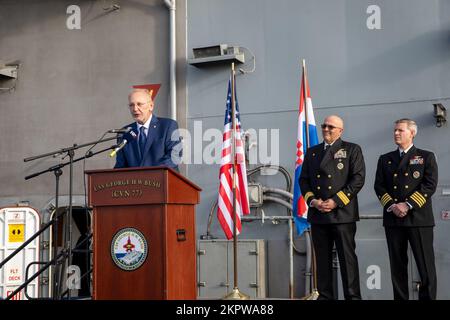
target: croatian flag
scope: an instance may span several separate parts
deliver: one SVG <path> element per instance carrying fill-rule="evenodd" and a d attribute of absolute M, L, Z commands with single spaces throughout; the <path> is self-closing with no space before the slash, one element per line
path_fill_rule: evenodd
<path fill-rule="evenodd" d="M 318 144 L 318 139 L 315 119 L 314 117 L 312 103 L 309 86 L 306 76 L 306 69 L 304 64 L 300 92 L 300 98 L 298 118 L 298 128 L 296 150 L 296 156 L 293 203 L 293 215 L 298 235 L 302 235 L 305 230 L 310 227 L 307 221 L 307 212 L 308 208 L 300 190 L 299 179 L 305 154 L 308 147 L 311 147 Z M 306 143 L 307 139 L 307 134 L 306 129 L 308 126 L 309 145 Z"/>

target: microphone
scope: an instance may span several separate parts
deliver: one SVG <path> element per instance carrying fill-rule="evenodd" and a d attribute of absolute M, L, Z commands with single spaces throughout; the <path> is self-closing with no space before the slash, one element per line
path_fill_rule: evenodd
<path fill-rule="evenodd" d="M 127 128 L 118 129 L 114 129 L 108 130 L 108 133 L 129 133 L 132 129 L 131 127 L 127 127 Z"/>
<path fill-rule="evenodd" d="M 126 145 L 128 141 L 125 139 L 123 139 L 121 143 L 111 152 L 109 156 L 112 157 L 114 157 L 117 153 L 119 151 Z"/>

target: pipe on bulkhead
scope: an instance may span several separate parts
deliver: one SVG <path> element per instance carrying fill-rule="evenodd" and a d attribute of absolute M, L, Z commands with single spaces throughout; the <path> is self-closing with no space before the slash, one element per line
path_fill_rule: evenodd
<path fill-rule="evenodd" d="M 169 69 L 170 77 L 169 81 L 170 91 L 170 119 L 176 120 L 177 116 L 176 99 L 176 25 L 175 27 L 176 19 L 176 0 L 164 0 L 165 4 L 169 10 L 170 16 L 170 26 L 169 33 L 170 37 L 169 60 L 170 71 Z"/>

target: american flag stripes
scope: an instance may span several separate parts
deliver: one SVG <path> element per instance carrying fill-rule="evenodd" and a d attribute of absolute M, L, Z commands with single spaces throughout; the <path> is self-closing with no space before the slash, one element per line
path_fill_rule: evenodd
<path fill-rule="evenodd" d="M 218 207 L 217 215 L 220 223 L 223 229 L 227 239 L 233 238 L 234 227 L 233 222 L 233 171 L 232 138 L 233 134 L 232 103 L 232 91 L 234 91 L 236 131 L 235 134 L 235 147 L 236 169 L 235 175 L 236 187 L 236 224 L 237 236 L 241 231 L 241 218 L 242 214 L 250 214 L 248 195 L 247 179 L 244 147 L 241 135 L 241 126 L 238 102 L 236 96 L 236 89 L 232 90 L 232 83 L 236 83 L 230 78 L 228 85 L 228 89 L 225 116 L 221 162 L 219 178 L 220 182 L 219 188 Z"/>

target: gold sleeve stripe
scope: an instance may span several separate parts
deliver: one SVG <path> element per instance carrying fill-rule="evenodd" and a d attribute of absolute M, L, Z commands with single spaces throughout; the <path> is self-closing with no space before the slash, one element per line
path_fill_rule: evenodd
<path fill-rule="evenodd" d="M 416 202 L 419 207 L 422 207 L 425 203 L 425 201 L 420 198 L 421 197 L 417 195 L 417 192 L 416 192 L 410 196 L 411 199 L 415 202 Z"/>
<path fill-rule="evenodd" d="M 413 192 L 415 193 L 413 194 L 418 196 L 418 198 L 422 200 L 424 204 L 426 203 L 426 199 L 420 192 L 416 191 L 417 192 Z"/>
<path fill-rule="evenodd" d="M 386 202 L 390 199 L 392 198 L 386 193 L 381 197 L 381 202 Z"/>
<path fill-rule="evenodd" d="M 349 199 L 343 191 L 339 191 L 337 194 L 337 195 L 344 204 L 345 205 L 347 205 L 350 201 Z"/>
<path fill-rule="evenodd" d="M 381 197 L 380 201 L 384 208 L 384 205 L 385 207 L 387 203 L 392 200 L 392 197 L 387 193 L 386 193 Z"/>
<path fill-rule="evenodd" d="M 414 194 L 410 196 L 411 200 L 412 200 L 420 207 L 424 206 L 423 205 L 422 201 L 418 199 L 416 195 Z"/>
<path fill-rule="evenodd" d="M 306 203 L 307 203 L 308 206 L 309 204 L 309 198 L 314 197 L 314 194 L 312 192 L 308 192 L 306 193 L 304 198 Z"/>
<path fill-rule="evenodd" d="M 413 193 L 414 196 L 423 203 L 423 206 L 426 202 L 426 199 L 424 198 L 422 194 L 417 191 Z"/>

